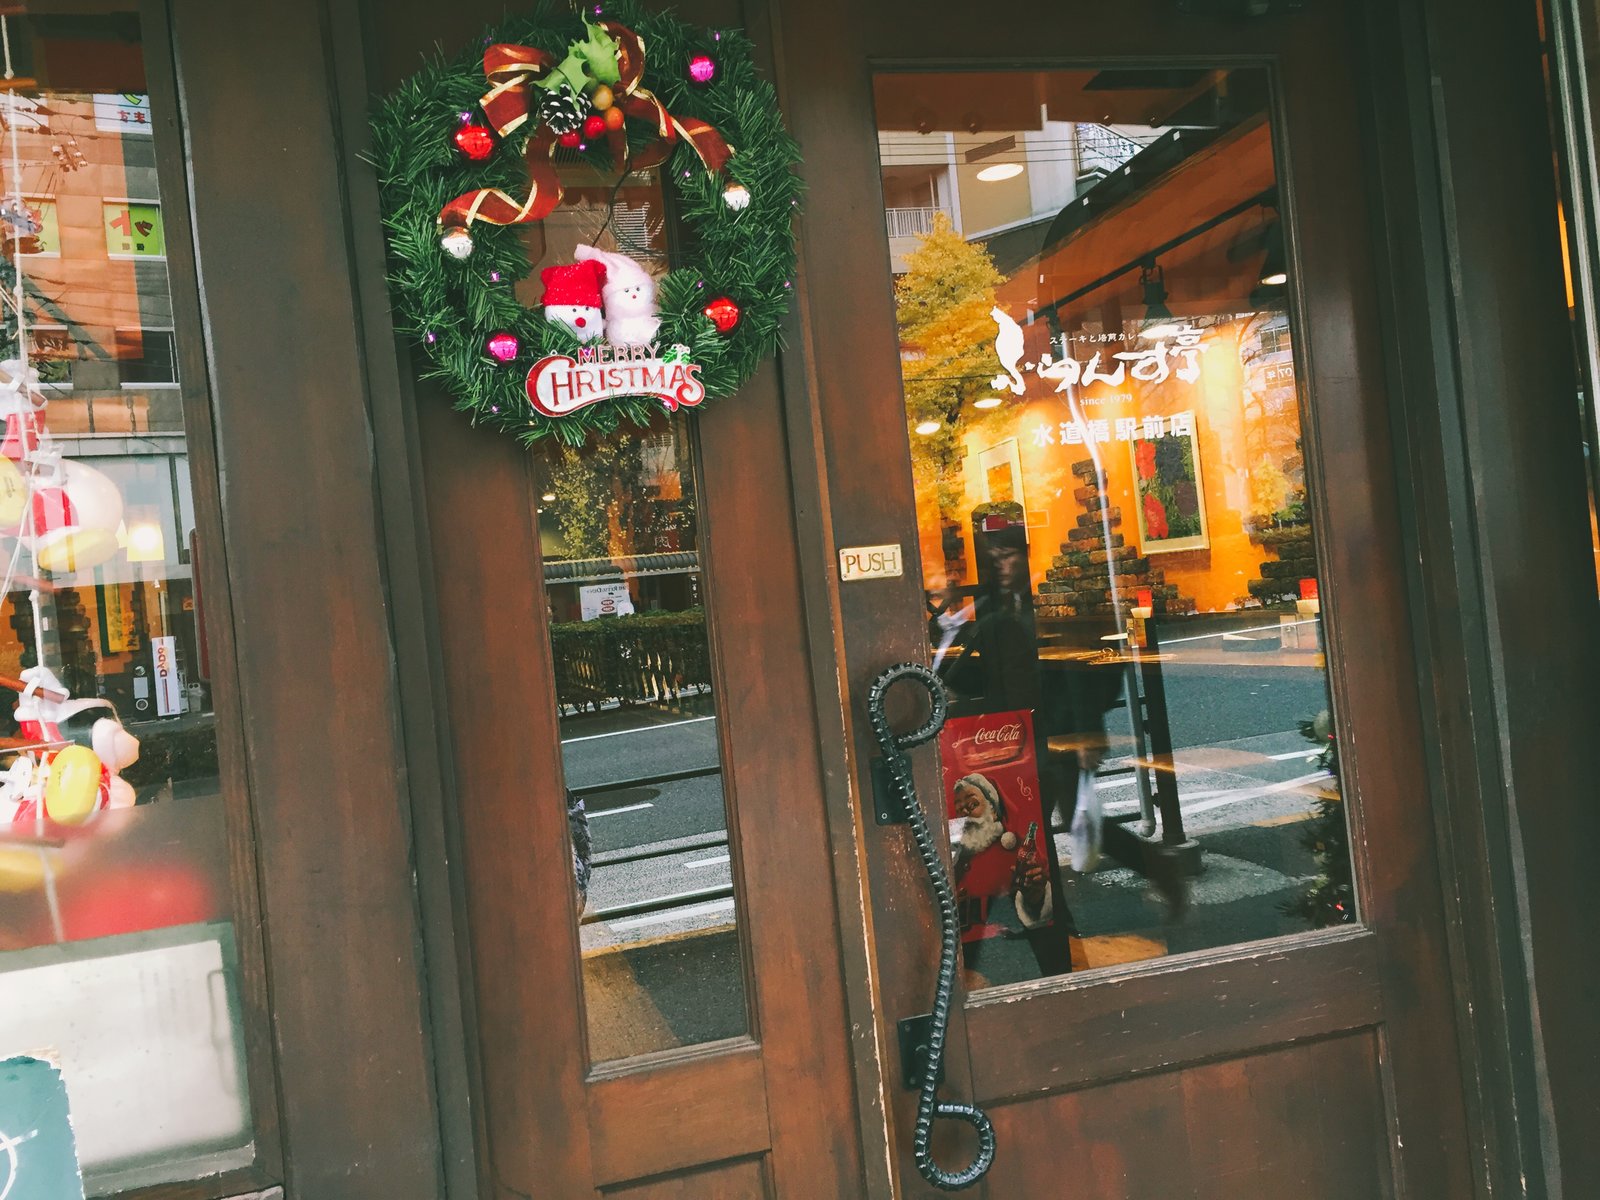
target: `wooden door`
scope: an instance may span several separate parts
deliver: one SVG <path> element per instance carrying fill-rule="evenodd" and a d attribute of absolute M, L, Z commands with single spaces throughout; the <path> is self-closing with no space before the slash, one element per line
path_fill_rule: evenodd
<path fill-rule="evenodd" d="M 779 19 L 784 104 L 813 180 L 802 228 L 807 361 L 834 549 L 895 544 L 905 548 L 905 577 L 839 583 L 837 634 L 855 795 L 869 798 L 875 745 L 863 709 L 871 681 L 891 662 L 934 660 L 956 697 L 944 752 L 916 751 L 923 802 L 937 823 L 954 791 L 966 964 L 943 1092 L 988 1107 L 999 1142 L 986 1196 L 1458 1197 L 1470 1194 L 1469 1155 L 1405 594 L 1374 230 L 1361 133 L 1358 29 L 1342 5 L 1316 5 L 1259 19 L 1206 18 L 1154 1 L 1115 5 L 1021 3 L 991 14 L 960 3 L 784 4 Z M 911 1162 L 915 1095 L 900 1084 L 897 1023 L 930 1008 L 938 943 L 931 903 L 906 827 L 860 822 L 873 936 L 875 1020 L 886 1138 L 903 1195 L 933 1194 Z M 1086 785 L 1108 812 L 1102 870 L 1071 871 L 1069 819 Z M 978 868 L 1039 823 L 1058 860 L 1032 876 Z M 971 1140 L 942 1126 L 935 1157 L 955 1168 L 971 1158 Z"/>
<path fill-rule="evenodd" d="M 474 429 L 435 387 L 416 384 L 416 441 L 431 549 L 431 625 L 437 640 L 446 754 L 452 766 L 467 1010 L 472 1036 L 478 1195 L 498 1197 L 860 1197 L 862 1169 L 817 715 L 812 701 L 800 529 L 816 518 L 798 511 L 790 485 L 785 404 L 775 363 L 766 365 L 734 399 L 576 453 L 523 449 L 510 438 Z M 539 304 L 538 268 L 570 260 L 574 242 L 596 239 L 658 267 L 674 261 L 672 223 L 654 183 L 572 176 L 562 208 L 527 233 L 534 274 L 518 295 Z M 374 93 L 392 90 L 434 49 L 470 54 L 505 7 L 497 0 L 459 5 L 447 17 L 423 2 L 388 6 L 369 30 Z M 682 4 L 682 18 L 723 28 L 746 23 L 737 3 Z M 585 801 L 587 834 L 569 815 L 568 791 Z M 573 842 L 587 839 L 584 868 L 575 871 Z M 591 621 L 596 603 L 619 615 Z"/>

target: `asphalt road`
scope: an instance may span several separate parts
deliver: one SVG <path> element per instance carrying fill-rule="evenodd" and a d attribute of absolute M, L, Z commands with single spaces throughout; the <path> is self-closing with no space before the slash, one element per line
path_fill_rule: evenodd
<path fill-rule="evenodd" d="M 719 775 L 609 789 L 605 785 L 718 766 L 717 720 L 634 708 L 573 716 L 562 723 L 567 783 L 585 797 L 597 858 L 581 940 L 585 952 L 593 1039 L 633 1052 L 742 1033 L 744 1008 L 724 806 Z M 1280 665 L 1245 651 L 1240 662 L 1184 662 L 1182 653 L 1163 667 L 1186 833 L 1205 847 L 1207 865 L 1183 929 L 1162 934 L 1170 952 L 1290 932 L 1281 908 L 1314 869 L 1300 846 L 1299 825 L 1327 778 L 1298 728 L 1328 706 L 1321 671 Z M 1141 876 L 1112 867 L 1071 881 L 1067 898 L 1078 929 L 1095 934 L 1133 933 L 1161 920 Z M 1112 757 L 1096 787 L 1110 818 L 1139 816 L 1141 798 L 1131 763 Z M 1019 942 L 988 954 L 981 971 L 989 982 L 1028 977 L 1032 965 Z M 1126 713 L 1116 709 L 1107 717 L 1111 732 L 1126 728 Z"/>

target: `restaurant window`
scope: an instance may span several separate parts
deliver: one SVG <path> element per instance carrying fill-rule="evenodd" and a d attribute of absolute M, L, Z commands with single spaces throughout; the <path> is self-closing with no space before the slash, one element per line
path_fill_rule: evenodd
<path fill-rule="evenodd" d="M 1340 926 L 1359 919 L 1328 680 L 1315 482 L 1302 414 L 1318 402 L 1297 369 L 1305 350 L 1291 314 L 1290 197 L 1277 170 L 1267 72 L 1257 69 L 1105 70 L 880 73 L 875 80 L 880 157 L 930 654 L 952 702 L 940 743 L 969 987 L 995 985 Z"/>
<path fill-rule="evenodd" d="M 4 434 L 0 447 L 0 1064 L 0 1115 L 28 1070 L 44 1071 L 63 1083 L 77 1158 L 90 1196 L 218 1175 L 255 1159 L 251 1095 L 267 1081 L 247 1079 L 239 944 L 219 770 L 206 604 L 196 580 L 206 548 L 197 530 L 175 331 L 151 113 L 136 15 L 71 9 L 63 15 L 3 16 L 16 85 L 0 92 L 0 397 Z M 22 1179 L 40 1135 L 0 1169 L 0 1194 Z"/>

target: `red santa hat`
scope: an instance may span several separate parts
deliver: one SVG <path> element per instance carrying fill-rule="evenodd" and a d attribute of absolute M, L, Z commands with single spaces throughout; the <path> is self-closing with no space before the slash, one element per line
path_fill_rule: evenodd
<path fill-rule="evenodd" d="M 545 306 L 570 306 L 602 308 L 602 290 L 606 274 L 604 264 L 591 260 L 573 264 L 548 267 L 540 271 L 540 278 L 545 290 L 541 303 Z"/>

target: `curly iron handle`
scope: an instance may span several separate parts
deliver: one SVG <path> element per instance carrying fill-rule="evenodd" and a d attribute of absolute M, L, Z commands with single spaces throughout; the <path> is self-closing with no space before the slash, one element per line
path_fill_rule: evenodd
<path fill-rule="evenodd" d="M 913 775 L 905 751 L 936 738 L 945 721 L 948 704 L 943 684 L 927 666 L 904 662 L 886 669 L 873 683 L 866 701 L 870 722 L 910 825 L 937 904 L 941 931 L 941 956 L 917 1111 L 913 1147 L 916 1166 L 925 1180 L 939 1190 L 956 1191 L 970 1187 L 986 1174 L 993 1162 L 997 1146 L 991 1119 L 976 1105 L 937 1100 L 937 1081 L 945 1043 L 959 952 L 959 924 L 954 887 L 915 793 Z M 931 1148 L 932 1127 L 935 1119 L 957 1119 L 972 1125 L 978 1136 L 978 1149 L 971 1164 L 959 1171 L 947 1171 L 934 1161 Z M 890 727 L 885 708 L 885 693 L 902 679 L 917 682 L 928 694 L 931 712 L 923 726 L 898 736 Z"/>

